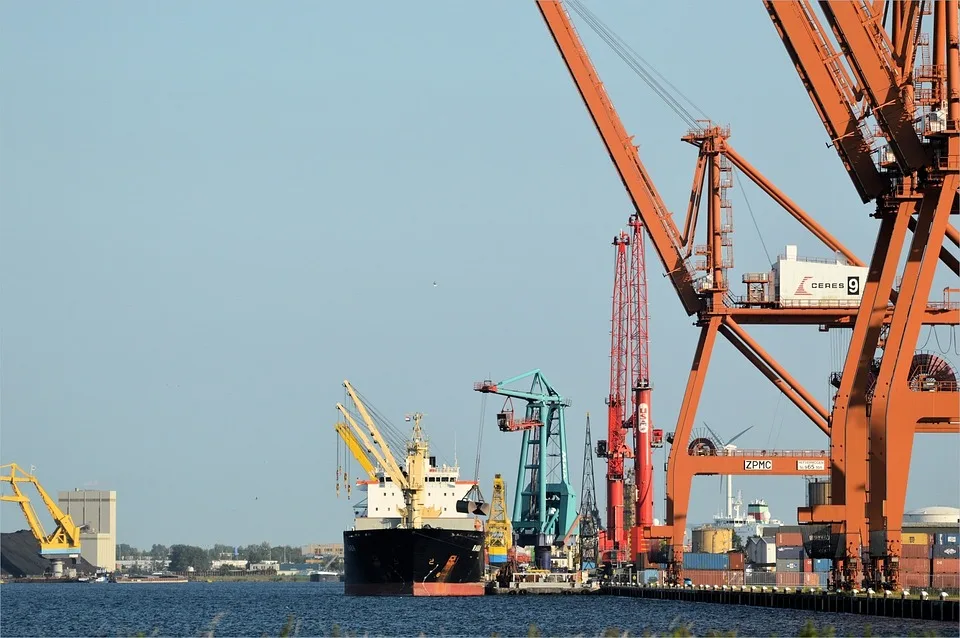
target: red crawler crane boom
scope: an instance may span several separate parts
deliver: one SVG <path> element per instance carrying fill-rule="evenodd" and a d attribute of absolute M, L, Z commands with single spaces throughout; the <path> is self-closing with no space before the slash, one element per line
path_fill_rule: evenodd
<path fill-rule="evenodd" d="M 606 441 L 598 441 L 597 455 L 607 460 L 607 527 L 601 559 L 614 563 L 627 559 L 626 552 L 626 535 L 624 527 L 624 459 L 632 457 L 632 451 L 627 444 L 625 435 L 626 405 L 629 389 L 628 364 L 630 297 L 628 255 L 630 236 L 622 231 L 612 240 L 616 253 L 611 325 L 610 386 L 607 400 L 608 412 L 608 437 Z"/>
<path fill-rule="evenodd" d="M 635 213 L 630 219 L 631 234 L 630 277 L 630 335 L 629 339 L 631 370 L 630 382 L 632 402 L 631 423 L 634 427 L 634 450 L 635 482 L 637 490 L 635 529 L 631 538 L 631 548 L 634 555 L 647 549 L 642 530 L 653 526 L 653 480 L 652 447 L 662 445 L 662 430 L 653 430 L 651 416 L 651 385 L 650 381 L 647 285 L 643 223 Z"/>

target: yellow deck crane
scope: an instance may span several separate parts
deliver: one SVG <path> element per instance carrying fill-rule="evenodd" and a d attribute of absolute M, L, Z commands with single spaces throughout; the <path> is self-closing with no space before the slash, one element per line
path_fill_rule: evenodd
<path fill-rule="evenodd" d="M 361 432 L 355 434 L 348 423 L 339 420 L 334 426 L 335 430 L 351 454 L 360 464 L 369 479 L 376 480 L 377 476 L 375 466 L 371 459 L 371 454 L 367 453 L 358 436 Z M 342 477 L 348 500 L 351 494 L 351 485 L 349 481 L 348 471 L 339 465 L 339 452 L 338 461 L 336 491 L 338 498 L 340 491 L 340 481 Z"/>
<path fill-rule="evenodd" d="M 79 557 L 81 548 L 80 533 L 83 528 L 75 524 L 70 515 L 63 512 L 45 491 L 35 476 L 28 473 L 15 463 L 0 466 L 0 471 L 9 471 L 0 475 L 0 481 L 7 483 L 12 487 L 13 495 L 0 494 L 0 501 L 15 502 L 19 504 L 26 518 L 32 533 L 39 542 L 41 556 L 54 561 L 54 570 L 55 574 L 62 569 L 62 559 L 75 559 Z M 47 535 L 29 499 L 20 488 L 20 483 L 29 483 L 34 486 L 44 503 L 56 526 L 53 532 Z"/>
<path fill-rule="evenodd" d="M 400 488 L 403 494 L 405 507 L 401 513 L 401 526 L 416 529 L 422 528 L 424 515 L 436 516 L 440 513 L 433 510 L 425 512 L 424 497 L 428 459 L 428 445 L 422 434 L 420 423 L 423 414 L 418 413 L 413 415 L 414 426 L 412 437 L 407 444 L 406 470 L 401 468 L 366 408 L 349 381 L 344 380 L 343 384 L 363 421 L 366 431 L 357 422 L 342 404 L 337 403 L 337 408 L 346 420 L 351 429 L 345 431 L 353 435 L 358 449 L 350 448 L 354 455 L 363 464 L 361 457 L 366 457 L 367 463 L 373 465 L 367 455 L 374 459 L 383 472 L 384 476 Z M 377 478 L 375 471 L 372 478 Z"/>

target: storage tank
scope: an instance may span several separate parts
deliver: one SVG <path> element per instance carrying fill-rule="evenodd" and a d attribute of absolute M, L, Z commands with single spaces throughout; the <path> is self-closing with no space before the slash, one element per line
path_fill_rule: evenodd
<path fill-rule="evenodd" d="M 693 530 L 693 539 L 692 548 L 694 553 L 710 553 L 715 554 L 728 552 L 732 550 L 732 540 L 733 530 L 730 528 L 720 528 L 705 526 Z"/>
<path fill-rule="evenodd" d="M 831 504 L 831 484 L 829 480 L 813 480 L 808 483 L 808 506 L 823 505 L 827 505 Z"/>

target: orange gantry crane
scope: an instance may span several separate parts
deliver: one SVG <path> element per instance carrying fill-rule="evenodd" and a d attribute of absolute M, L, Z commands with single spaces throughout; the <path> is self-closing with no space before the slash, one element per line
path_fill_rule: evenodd
<path fill-rule="evenodd" d="M 915 59 L 909 43 L 918 41 L 920 10 L 894 7 L 898 38 L 884 40 L 882 27 L 868 14 L 884 3 L 823 2 L 835 31 L 860 83 L 842 68 L 825 32 L 811 19 L 812 9 L 807 2 L 768 2 L 767 7 L 864 202 L 877 197 L 881 229 L 867 276 L 849 278 L 847 285 L 863 302 L 830 305 L 780 301 L 763 294 L 766 274 L 744 275 L 748 295 L 733 295 L 727 271 L 733 267 L 732 213 L 726 193 L 734 166 L 851 267 L 865 264 L 732 148 L 729 129 L 698 119 L 682 139 L 699 150 L 683 231 L 678 229 L 613 106 L 563 5 L 557 0 L 537 0 L 538 7 L 687 315 L 696 315 L 700 335 L 674 432 L 666 437 L 671 444 L 667 469 L 666 524 L 642 528 L 643 538 L 659 540 L 646 555 L 632 558 L 668 563 L 668 579 L 677 583 L 682 576 L 682 548 L 692 476 L 704 474 L 779 474 L 832 476 L 834 502 L 800 510 L 801 522 L 822 523 L 808 539 L 826 537 L 818 551 L 835 559 L 834 582 L 848 586 L 859 585 L 861 551 L 870 551 L 870 530 L 883 533 L 885 550 L 868 575 L 896 587 L 895 558 L 899 553 L 899 532 L 913 432 L 957 432 L 957 383 L 944 373 L 920 396 L 915 389 L 926 378 L 912 363 L 921 324 L 957 324 L 960 311 L 956 305 L 926 303 L 936 261 L 941 258 L 956 273 L 956 259 L 941 246 L 944 233 L 956 244 L 956 232 L 945 220 L 956 200 L 957 141 L 956 0 L 938 2 L 934 47 L 944 48 L 944 63 L 926 74 L 935 77 L 944 68 L 939 95 L 950 102 L 942 123 L 914 142 L 915 127 L 906 125 L 907 93 L 901 91 L 905 65 Z M 786 451 L 726 450 L 707 453 L 689 440 L 704 381 L 718 332 L 738 350 L 829 438 L 831 450 Z M 832 411 L 827 409 L 746 332 L 745 324 L 819 325 L 823 328 L 853 328 L 853 338 Z M 862 120 L 870 112 L 888 139 L 893 165 L 875 164 Z M 897 261 L 907 228 L 913 228 L 914 238 L 900 290 L 892 290 Z M 706 243 L 695 245 L 696 224 L 702 198 L 706 199 Z M 604 26 L 577 0 L 568 3 L 594 27 Z M 889 66 L 876 70 L 877 56 L 901 67 L 900 76 Z M 885 426 L 905 418 L 911 425 L 899 430 Z M 882 70 L 897 89 L 882 88 Z M 874 354 L 881 344 L 884 348 L 877 372 Z"/>
<path fill-rule="evenodd" d="M 959 405 L 955 372 L 939 358 L 916 350 L 921 326 L 935 315 L 956 326 L 960 312 L 946 297 L 941 305 L 928 303 L 938 260 L 958 276 L 958 259 L 943 245 L 946 237 L 957 247 L 958 234 L 948 217 L 958 212 L 960 177 L 960 66 L 957 0 L 874 2 L 822 1 L 820 7 L 843 55 L 838 54 L 809 1 L 764 3 L 863 202 L 875 201 L 880 226 L 831 417 L 832 502 L 799 510 L 801 522 L 826 524 L 841 541 L 841 579 L 851 587 L 866 582 L 898 587 L 902 524 L 913 439 L 915 432 L 957 432 Z M 927 35 L 921 31 L 922 16 L 934 13 L 932 59 Z M 896 290 L 898 266 L 910 230 L 913 234 Z M 882 138 L 886 145 L 874 150 L 874 137 Z M 876 132 L 866 123 L 872 115 Z"/>

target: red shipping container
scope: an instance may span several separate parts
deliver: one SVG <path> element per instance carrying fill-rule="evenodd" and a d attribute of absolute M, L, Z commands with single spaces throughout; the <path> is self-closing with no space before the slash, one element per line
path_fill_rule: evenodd
<path fill-rule="evenodd" d="M 923 587 L 930 587 L 930 574 L 924 574 L 905 572 L 900 572 L 900 585 L 906 588 Z"/>
<path fill-rule="evenodd" d="M 683 569 L 683 577 L 691 579 L 693 585 L 705 585 L 720 586 L 728 584 L 727 570 L 695 570 Z"/>
<path fill-rule="evenodd" d="M 960 589 L 960 575 L 956 574 L 934 574 L 932 577 L 932 584 L 933 588 L 944 589 Z"/>
<path fill-rule="evenodd" d="M 728 552 L 729 568 L 731 571 L 742 570 L 744 569 L 744 554 L 741 552 Z"/>
<path fill-rule="evenodd" d="M 930 559 L 924 558 L 901 558 L 900 563 L 900 569 L 901 573 L 913 573 L 930 574 L 931 564 Z"/>
<path fill-rule="evenodd" d="M 806 572 L 813 572 L 813 563 L 812 559 L 805 559 L 801 561 L 801 571 Z"/>
<path fill-rule="evenodd" d="M 799 587 L 804 585 L 804 574 L 800 572 L 776 572 L 776 578 L 777 586 Z"/>
<path fill-rule="evenodd" d="M 930 559 L 930 545 L 901 545 L 901 554 L 903 558 L 921 558 Z"/>
<path fill-rule="evenodd" d="M 954 558 L 937 558 L 932 560 L 932 573 L 937 574 L 960 574 L 960 559 Z"/>
<path fill-rule="evenodd" d="M 775 540 L 777 546 L 799 546 L 803 545 L 802 533 L 798 532 L 777 532 Z"/>
<path fill-rule="evenodd" d="M 819 573 L 807 572 L 803 574 L 804 582 L 804 586 L 809 587 L 819 587 L 821 584 L 821 576 Z"/>
<path fill-rule="evenodd" d="M 745 579 L 743 571 L 732 571 L 732 570 L 728 572 L 728 584 L 734 586 L 740 586 L 745 584 Z"/>

